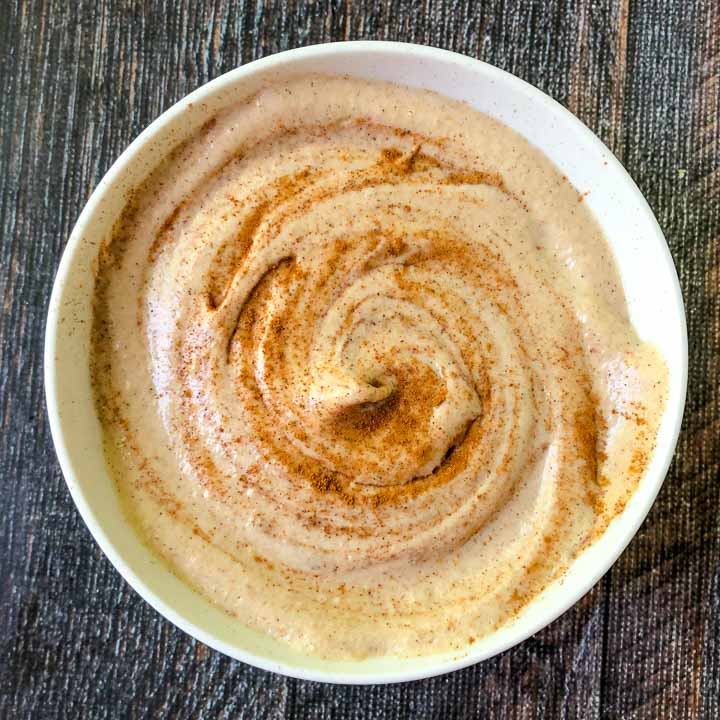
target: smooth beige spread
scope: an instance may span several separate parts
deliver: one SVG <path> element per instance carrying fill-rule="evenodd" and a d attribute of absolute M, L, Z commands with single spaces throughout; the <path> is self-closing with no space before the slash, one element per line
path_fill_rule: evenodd
<path fill-rule="evenodd" d="M 127 511 L 148 543 L 184 581 L 231 614 L 303 651 L 334 658 L 418 654 L 461 648 L 506 622 L 566 566 L 626 504 L 651 454 L 667 388 L 665 363 L 654 349 L 639 342 L 630 324 L 611 252 L 583 199 L 543 154 L 506 126 L 437 94 L 338 77 L 304 76 L 266 89 L 221 113 L 163 162 L 133 194 L 101 256 L 95 299 L 93 370 L 98 410 L 106 433 L 108 459 Z"/>

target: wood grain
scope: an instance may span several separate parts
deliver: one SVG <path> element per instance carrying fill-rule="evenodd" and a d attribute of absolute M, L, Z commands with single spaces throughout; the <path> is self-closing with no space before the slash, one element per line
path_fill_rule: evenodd
<path fill-rule="evenodd" d="M 370 0 L 270 2 L 225 0 L 134 2 L 115 0 L 2 2 L 0 21 L 0 183 L 1 271 L 0 474 L 4 503 L 0 532 L 0 718 L 394 718 L 648 718 L 720 718 L 720 4 L 715 0 L 487 0 Z M 73 507 L 54 456 L 44 409 L 41 356 L 45 314 L 53 277 L 69 232 L 92 188 L 131 139 L 158 114 L 195 87 L 244 62 L 291 47 L 343 39 L 394 39 L 436 45 L 479 57 L 523 77 L 568 106 L 616 152 L 647 197 L 667 235 L 685 295 L 690 343 L 690 380 L 687 410 L 677 454 L 659 499 L 637 538 L 602 582 L 571 611 L 527 642 L 485 663 L 445 677 L 397 686 L 368 688 L 336 687 L 286 679 L 234 662 L 190 639 L 151 610 L 122 580 L 99 551 Z"/>

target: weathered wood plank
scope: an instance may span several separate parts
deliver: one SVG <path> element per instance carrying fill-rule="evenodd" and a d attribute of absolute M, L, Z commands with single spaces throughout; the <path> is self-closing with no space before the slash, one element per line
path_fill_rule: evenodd
<path fill-rule="evenodd" d="M 718 74 L 720 70 L 720 8 L 715 1 L 671 7 L 661 3 L 631 6 L 628 37 L 627 91 L 623 115 L 624 161 L 648 199 L 666 233 L 678 267 L 687 307 L 690 348 L 690 377 L 685 422 L 676 458 L 659 498 L 644 527 L 613 570 L 608 617 L 606 659 L 602 704 L 610 717 L 720 717 L 717 674 L 720 649 L 718 642 L 718 599 L 720 472 L 720 305 L 717 286 L 720 275 L 720 108 L 718 104 Z"/>
<path fill-rule="evenodd" d="M 0 717 L 23 718 L 383 718 L 714 718 L 720 716 L 720 420 L 720 86 L 720 9 L 715 0 L 557 0 L 553 2 L 512 0 L 368 0 L 273 2 L 224 0 L 133 2 L 118 0 L 8 0 L 0 17 L 0 253 L 0 350 L 0 475 L 6 506 L 0 526 Z M 564 103 L 604 139 L 628 167 L 658 215 L 677 262 L 687 305 L 691 353 L 691 379 L 687 413 L 678 454 L 658 502 L 642 531 L 607 578 L 576 607 L 531 640 L 493 660 L 446 677 L 386 688 L 343 688 L 289 680 L 236 663 L 195 642 L 164 621 L 131 591 L 99 552 L 74 509 L 57 466 L 44 413 L 41 361 L 45 309 L 61 250 L 83 203 L 111 162 L 146 124 L 190 90 L 239 64 L 290 47 L 342 39 L 392 39 L 442 46 L 486 60 L 525 78 Z"/>

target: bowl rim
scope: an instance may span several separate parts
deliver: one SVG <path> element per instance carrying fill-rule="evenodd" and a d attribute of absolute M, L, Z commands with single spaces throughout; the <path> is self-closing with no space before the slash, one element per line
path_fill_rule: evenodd
<path fill-rule="evenodd" d="M 680 432 L 687 390 L 688 347 L 685 311 L 678 276 L 663 232 L 642 193 L 620 162 L 601 140 L 578 118 L 561 104 L 531 84 L 512 74 L 486 62 L 448 50 L 412 43 L 361 40 L 325 43 L 287 50 L 239 66 L 206 83 L 180 99 L 149 124 L 116 159 L 95 188 L 81 211 L 62 254 L 48 306 L 44 351 L 44 378 L 47 410 L 52 438 L 61 469 L 72 498 L 85 524 L 107 558 L 135 592 L 164 617 L 192 637 L 228 656 L 259 668 L 299 679 L 344 684 L 385 684 L 429 678 L 464 668 L 494 656 L 522 642 L 548 625 L 573 606 L 602 578 L 623 552 L 647 516 L 662 486 L 674 454 Z M 225 642 L 217 635 L 203 630 L 156 595 L 122 557 L 98 520 L 89 500 L 76 481 L 59 409 L 55 371 L 62 293 L 74 266 L 86 226 L 105 195 L 137 152 L 172 118 L 181 113 L 191 103 L 196 103 L 252 73 L 306 58 L 321 58 L 341 52 L 365 53 L 379 51 L 411 54 L 422 60 L 431 61 L 439 59 L 478 66 L 493 80 L 511 84 L 552 112 L 575 124 L 585 143 L 603 152 L 607 160 L 626 180 L 626 192 L 631 193 L 657 238 L 660 251 L 673 279 L 674 304 L 679 308 L 681 328 L 680 399 L 673 411 L 670 440 L 665 447 L 656 447 L 654 454 L 661 453 L 661 459 L 656 477 L 643 476 L 641 484 L 654 484 L 607 556 L 575 587 L 568 591 L 556 608 L 524 623 L 523 630 L 498 643 L 489 651 L 473 653 L 471 649 L 465 656 L 417 670 L 365 673 L 334 672 L 300 667 L 269 659 Z"/>

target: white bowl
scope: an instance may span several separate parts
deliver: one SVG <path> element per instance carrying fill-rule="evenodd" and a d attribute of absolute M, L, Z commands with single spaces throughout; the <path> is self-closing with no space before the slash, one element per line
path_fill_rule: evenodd
<path fill-rule="evenodd" d="M 488 658 L 530 637 L 570 607 L 596 583 L 618 557 L 643 522 L 664 480 L 678 438 L 685 398 L 687 374 L 687 339 L 683 304 L 677 276 L 663 234 L 637 186 L 604 144 L 565 108 L 524 81 L 483 62 L 438 49 L 400 43 L 348 42 L 292 50 L 240 67 L 203 86 L 173 106 L 148 127 L 117 160 L 96 189 L 81 214 L 62 257 L 49 306 L 45 351 L 45 382 L 50 423 L 57 454 L 72 497 L 93 536 L 118 571 L 147 602 L 184 631 L 221 652 L 261 668 L 304 679 L 349 683 L 390 683 L 438 675 Z M 544 151 L 580 191 L 591 191 L 586 200 L 604 229 L 619 266 L 632 320 L 641 337 L 657 344 L 669 366 L 670 392 L 653 457 L 632 499 L 599 540 L 575 560 L 568 572 L 525 608 L 515 621 L 462 651 L 409 659 L 389 657 L 334 663 L 301 654 L 227 616 L 178 580 L 142 543 L 121 512 L 114 484 L 105 466 L 98 420 L 93 406 L 88 365 L 91 297 L 98 250 L 125 202 L 125 191 L 136 185 L 164 151 L 190 133 L 224 105 L 245 96 L 286 72 L 315 72 L 352 75 L 431 89 L 465 102 L 507 124 Z"/>

